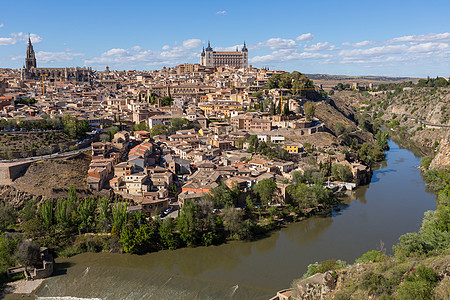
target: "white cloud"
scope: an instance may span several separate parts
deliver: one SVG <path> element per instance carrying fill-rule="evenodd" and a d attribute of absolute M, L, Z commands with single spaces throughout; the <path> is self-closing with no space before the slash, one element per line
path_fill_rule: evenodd
<path fill-rule="evenodd" d="M 282 49 L 290 49 L 297 48 L 296 42 L 294 40 L 290 39 L 274 38 L 272 38 L 268 40 L 263 42 L 258 43 L 255 45 L 249 47 L 249 50 L 254 50 L 267 47 L 271 49 L 271 50 Z"/>
<path fill-rule="evenodd" d="M 119 65 L 127 67 L 134 67 L 143 64 L 151 66 L 169 65 L 172 64 L 183 63 L 198 57 L 201 52 L 197 49 L 202 45 L 202 41 L 198 39 L 189 39 L 182 42 L 180 47 L 175 41 L 173 46 L 166 45 L 162 47 L 162 51 L 155 51 L 147 49 L 143 49 L 139 46 L 135 46 L 129 49 L 115 48 L 105 51 L 98 57 L 91 58 L 84 61 L 84 65 Z"/>
<path fill-rule="evenodd" d="M 225 10 L 221 10 L 223 11 L 218 11 L 214 14 L 219 15 L 224 15 L 228 12 Z"/>
<path fill-rule="evenodd" d="M 0 28 L 3 28 L 4 26 L 3 22 L 1 25 L 0 23 Z"/>
<path fill-rule="evenodd" d="M 40 51 L 36 53 L 36 58 L 39 63 L 53 63 L 71 61 L 76 57 L 84 56 L 86 54 L 80 53 L 74 53 L 69 51 L 57 52 L 52 52 Z"/>
<path fill-rule="evenodd" d="M 17 39 L 13 38 L 0 38 L 0 45 L 13 45 L 17 43 Z"/>
<path fill-rule="evenodd" d="M 270 54 L 261 56 L 257 56 L 249 59 L 250 63 L 272 63 L 290 61 L 294 60 L 311 59 L 311 60 L 315 59 L 319 59 L 330 58 L 332 55 L 318 53 L 302 52 L 300 53 L 290 49 L 284 49 L 280 50 L 274 51 Z"/>
<path fill-rule="evenodd" d="M 310 33 L 306 33 L 301 35 L 296 38 L 297 41 L 306 41 L 308 42 L 314 40 L 314 36 Z"/>
<path fill-rule="evenodd" d="M 328 42 L 319 42 L 319 43 L 308 46 L 306 46 L 303 48 L 307 51 L 317 52 L 320 51 L 328 51 L 337 50 L 337 48 L 333 45 L 332 45 Z"/>
<path fill-rule="evenodd" d="M 28 35 L 21 32 L 17 33 L 10 33 L 11 37 L 3 38 L 0 37 L 0 45 L 12 45 L 16 44 L 21 41 L 28 41 Z M 38 43 L 42 42 L 43 38 L 38 35 L 31 32 L 30 37 L 32 43 Z"/>
<path fill-rule="evenodd" d="M 109 57 L 107 56 L 116 57 L 124 57 L 129 55 L 129 52 L 127 50 L 118 48 L 113 48 L 103 53 L 102 56 Z"/>
<path fill-rule="evenodd" d="M 214 47 L 214 50 L 217 51 L 236 51 L 236 48 L 238 48 L 238 50 L 242 48 L 244 46 L 242 45 L 233 45 L 235 46 L 223 47 Z"/>
<path fill-rule="evenodd" d="M 339 56 L 346 57 L 354 56 L 363 57 L 369 57 L 385 55 L 394 54 L 399 54 L 404 52 L 408 50 L 408 46 L 404 45 L 390 45 L 388 46 L 382 46 L 365 49 L 342 50 L 339 52 Z"/>
<path fill-rule="evenodd" d="M 202 45 L 202 41 L 199 39 L 189 39 L 184 41 L 183 40 L 182 46 L 183 44 L 183 48 L 189 49 L 196 48 L 200 47 Z"/>
<path fill-rule="evenodd" d="M 387 43 L 402 43 L 406 42 L 413 43 L 437 42 L 445 42 L 449 43 L 450 41 L 450 35 L 449 31 L 444 33 L 435 34 L 437 33 L 431 33 L 423 35 L 412 35 L 395 38 L 388 41 Z"/>
<path fill-rule="evenodd" d="M 373 41 L 369 41 L 368 40 L 364 41 L 355 43 L 351 43 L 347 42 L 342 43 L 343 46 L 348 46 L 357 48 L 360 47 L 364 47 L 376 44 L 377 43 Z"/>

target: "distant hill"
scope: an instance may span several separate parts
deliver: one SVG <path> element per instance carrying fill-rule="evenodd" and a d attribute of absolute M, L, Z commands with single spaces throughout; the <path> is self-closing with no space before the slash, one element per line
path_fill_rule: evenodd
<path fill-rule="evenodd" d="M 387 83 L 397 83 L 407 81 L 411 81 L 417 83 L 420 78 L 410 77 L 400 77 L 378 76 L 372 76 L 368 75 L 360 76 L 338 75 L 322 74 L 304 74 L 309 78 L 314 81 L 315 84 L 322 84 L 323 88 L 329 88 L 334 87 L 337 83 L 350 84 L 357 83 L 361 85 L 367 85 L 371 83 L 376 86 L 380 84 Z"/>

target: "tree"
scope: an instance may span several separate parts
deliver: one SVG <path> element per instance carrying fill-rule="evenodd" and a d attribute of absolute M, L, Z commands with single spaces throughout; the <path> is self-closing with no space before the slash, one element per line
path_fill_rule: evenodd
<path fill-rule="evenodd" d="M 276 190 L 277 190 L 277 186 L 275 182 L 273 180 L 269 179 L 266 178 L 257 183 L 253 188 L 253 191 L 260 197 L 262 205 L 267 206 L 268 204 L 272 199 Z"/>
<path fill-rule="evenodd" d="M 172 218 L 167 218 L 161 222 L 159 228 L 159 233 L 161 244 L 164 249 L 175 250 L 178 246 L 178 241 L 177 237 L 174 232 L 175 228 L 175 225 Z"/>
<path fill-rule="evenodd" d="M 116 126 L 112 126 L 108 128 L 109 139 L 111 140 L 113 139 L 115 134 L 119 131 L 119 128 Z"/>
<path fill-rule="evenodd" d="M 173 99 L 169 96 L 165 96 L 161 98 L 161 106 L 168 106 L 170 107 L 172 105 Z"/>
<path fill-rule="evenodd" d="M 150 130 L 150 136 L 153 137 L 159 135 L 166 135 L 167 133 L 167 129 L 165 125 L 161 124 L 155 124 Z"/>
<path fill-rule="evenodd" d="M 22 235 L 17 233 L 0 233 L 0 269 L 10 267 L 15 264 L 15 257 L 14 253 L 15 253 L 17 248 L 22 241 Z"/>
<path fill-rule="evenodd" d="M 235 200 L 235 196 L 230 188 L 224 184 L 219 184 L 219 186 L 211 191 L 212 196 L 208 194 L 207 197 L 208 198 L 214 203 L 214 207 L 218 208 L 222 208 L 226 206 L 230 206 L 234 204 Z"/>
<path fill-rule="evenodd" d="M 95 221 L 95 211 L 97 207 L 94 197 L 90 197 L 85 199 L 80 202 L 77 210 L 78 214 L 79 222 L 78 228 L 80 235 L 82 231 L 87 232 L 91 231 L 94 227 Z"/>
<path fill-rule="evenodd" d="M 8 226 L 15 224 L 16 218 L 16 214 L 12 207 L 8 205 L 5 203 L 0 203 L 0 232 L 4 231 Z"/>
<path fill-rule="evenodd" d="M 314 118 L 315 114 L 316 106 L 313 102 L 306 102 L 303 106 L 303 111 L 304 109 L 305 116 L 308 121 L 310 121 Z"/>
<path fill-rule="evenodd" d="M 337 164 L 333 164 L 331 168 L 331 173 L 336 180 L 340 180 L 346 182 L 350 182 L 348 181 L 352 180 L 353 176 L 349 166 L 345 165 Z"/>
<path fill-rule="evenodd" d="M 25 268 L 38 264 L 40 261 L 40 246 L 36 243 L 35 243 L 30 240 L 24 239 L 18 246 L 15 255 L 16 258 L 19 263 L 25 266 Z"/>
<path fill-rule="evenodd" d="M 281 115 L 281 101 L 279 101 L 276 107 L 276 115 Z"/>
<path fill-rule="evenodd" d="M 127 217 L 127 203 L 123 202 L 117 202 L 112 207 L 113 226 L 114 226 L 120 231 L 122 230 L 127 223 L 128 218 Z"/>
<path fill-rule="evenodd" d="M 287 102 L 285 102 L 283 106 L 283 115 L 288 115 L 290 113 L 289 110 L 289 103 Z"/>
<path fill-rule="evenodd" d="M 227 230 L 232 238 L 237 239 L 239 238 L 239 232 L 240 232 L 243 219 L 243 214 L 241 210 L 235 210 L 237 209 L 233 206 L 228 206 L 222 210 L 223 216 L 223 221 L 225 230 Z"/>
<path fill-rule="evenodd" d="M 119 241 L 123 246 L 125 252 L 130 253 L 137 253 L 142 254 L 151 251 L 157 250 L 158 248 L 157 230 L 156 226 L 151 226 L 155 224 L 149 224 L 146 220 L 146 215 L 139 212 L 131 214 L 130 218 L 127 225 L 123 230 Z"/>
<path fill-rule="evenodd" d="M 186 201 L 184 205 L 180 211 L 179 210 L 179 215 L 177 219 L 177 228 L 180 234 L 181 240 L 188 246 L 193 246 L 197 244 L 200 235 L 197 228 L 197 219 L 196 214 L 197 216 L 198 205 L 194 202 L 190 201 Z"/>
<path fill-rule="evenodd" d="M 56 224 L 64 229 L 71 229 L 75 222 L 74 221 L 76 214 L 76 203 L 71 196 L 69 199 L 61 199 L 57 201 L 56 206 L 55 217 L 56 215 Z"/>
<path fill-rule="evenodd" d="M 98 210 L 97 219 L 97 224 L 99 228 L 102 232 L 106 232 L 107 229 L 110 225 L 111 214 L 109 210 L 109 199 L 105 197 L 103 197 L 98 201 L 98 205 L 97 212 Z"/>
<path fill-rule="evenodd" d="M 174 132 L 179 130 L 183 130 L 192 128 L 192 126 L 189 120 L 185 118 L 173 118 L 171 121 L 169 129 L 170 132 Z"/>
<path fill-rule="evenodd" d="M 50 229 L 50 228 L 53 223 L 53 205 L 51 200 L 49 199 L 48 199 L 41 205 L 40 210 L 40 214 L 42 222 L 42 223 L 47 230 Z"/>
<path fill-rule="evenodd" d="M 136 131 L 149 131 L 149 126 L 147 122 L 141 122 L 143 123 L 136 124 L 133 126 L 133 130 Z"/>
<path fill-rule="evenodd" d="M 273 100 L 270 102 L 270 115 L 275 115 L 275 106 Z"/>
<path fill-rule="evenodd" d="M 248 139 L 249 149 L 248 147 L 248 152 L 252 153 L 256 151 L 258 147 L 259 141 L 257 136 L 255 135 L 251 135 Z"/>

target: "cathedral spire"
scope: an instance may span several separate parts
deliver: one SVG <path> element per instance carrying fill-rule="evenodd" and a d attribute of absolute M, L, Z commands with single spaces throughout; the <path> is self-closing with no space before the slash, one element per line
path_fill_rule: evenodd
<path fill-rule="evenodd" d="M 243 44 L 242 52 L 248 52 L 248 50 L 246 46 L 246 42 L 244 40 L 244 46 Z"/>
<path fill-rule="evenodd" d="M 25 64 L 27 72 L 28 71 L 32 68 L 36 68 L 36 59 L 35 54 L 32 43 L 31 42 L 31 37 L 29 33 L 29 35 L 26 57 Z"/>
<path fill-rule="evenodd" d="M 210 46 L 210 42 L 208 39 L 208 48 L 207 46 L 206 51 L 213 51 L 212 47 Z"/>

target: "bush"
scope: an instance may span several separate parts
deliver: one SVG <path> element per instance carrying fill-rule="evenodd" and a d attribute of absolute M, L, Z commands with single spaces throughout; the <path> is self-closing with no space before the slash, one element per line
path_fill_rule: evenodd
<path fill-rule="evenodd" d="M 421 166 L 426 169 L 428 169 L 431 163 L 433 158 L 428 156 L 424 156 L 421 160 Z"/>
<path fill-rule="evenodd" d="M 369 294 L 373 295 L 390 294 L 392 291 L 393 286 L 395 286 L 397 282 L 396 280 L 391 280 L 384 277 L 383 275 L 372 272 L 368 272 L 363 275 L 361 286 L 362 288 L 369 291 Z"/>
<path fill-rule="evenodd" d="M 324 261 L 320 262 L 317 262 L 313 264 L 308 265 L 308 269 L 307 272 L 302 277 L 307 278 L 315 274 L 320 273 L 324 273 L 328 271 L 332 271 L 344 268 L 348 265 L 345 263 L 347 262 L 339 260 L 332 259 Z"/>
<path fill-rule="evenodd" d="M 355 261 L 356 264 L 361 263 L 379 262 L 383 261 L 388 257 L 382 253 L 381 252 L 376 250 L 372 250 L 365 253 Z"/>
<path fill-rule="evenodd" d="M 417 281 L 407 281 L 399 287 L 398 292 L 397 299 L 402 300 L 410 300 L 412 299 L 417 300 L 425 300 L 432 299 L 432 288 L 427 282 L 423 280 Z"/>

